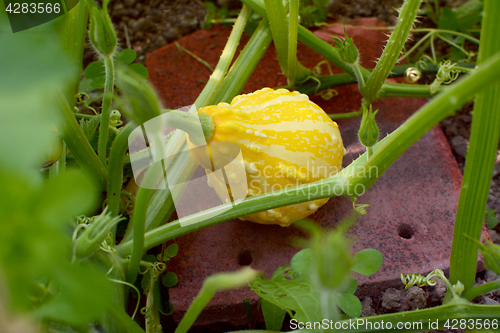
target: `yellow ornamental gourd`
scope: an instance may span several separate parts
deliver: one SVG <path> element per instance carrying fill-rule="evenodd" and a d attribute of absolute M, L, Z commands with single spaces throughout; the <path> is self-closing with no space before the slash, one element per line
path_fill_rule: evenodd
<path fill-rule="evenodd" d="M 248 186 L 247 197 L 323 179 L 340 171 L 345 151 L 337 124 L 317 105 L 309 100 L 307 95 L 282 89 L 274 90 L 267 87 L 252 93 L 236 96 L 230 104 L 226 103 L 201 108 L 198 112 L 207 114 L 213 119 L 215 130 L 209 142 L 230 142 L 239 146 L 243 157 Z M 243 217 L 242 219 L 264 224 L 278 224 L 285 227 L 298 220 L 309 216 L 329 200 L 326 198 L 268 210 Z M 230 188 L 224 183 L 207 172 L 210 184 L 216 190 L 222 186 Z"/>

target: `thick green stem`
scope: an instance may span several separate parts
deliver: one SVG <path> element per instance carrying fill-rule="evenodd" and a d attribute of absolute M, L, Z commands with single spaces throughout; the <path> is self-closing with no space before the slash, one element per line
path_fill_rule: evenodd
<path fill-rule="evenodd" d="M 355 196 L 357 186 L 362 187 L 363 191 L 369 188 L 386 171 L 388 167 L 425 133 L 445 118 L 451 115 L 487 85 L 500 78 L 500 52 L 480 67 L 454 84 L 448 87 L 411 117 L 400 127 L 389 136 L 377 143 L 373 148 L 374 153 L 368 161 L 366 152 L 348 167 L 338 174 L 320 181 L 278 191 L 270 192 L 246 198 L 242 203 L 230 210 L 202 222 L 181 227 L 179 221 L 174 221 L 149 232 L 145 236 L 145 248 L 148 249 L 174 238 L 231 219 L 274 208 L 327 197 L 338 196 Z M 131 242 L 123 242 L 116 248 L 121 255 L 128 255 L 131 250 Z M 224 211 L 228 206 L 222 205 L 209 210 L 212 212 L 218 210 Z M 206 211 L 190 216 L 194 219 L 199 219 Z"/>
<path fill-rule="evenodd" d="M 288 62 L 288 84 L 293 87 L 296 81 L 297 67 L 298 62 L 297 59 L 297 35 L 298 27 L 299 5 L 299 0 L 290 0 L 289 4 L 288 29 L 288 56 L 287 54 Z"/>
<path fill-rule="evenodd" d="M 168 112 L 169 117 L 167 121 L 168 126 L 180 129 L 188 134 L 191 142 L 198 146 L 204 145 L 211 140 L 215 132 L 215 125 L 213 119 L 205 113 L 191 114 L 190 113 L 176 110 L 172 110 Z"/>
<path fill-rule="evenodd" d="M 465 76 L 461 79 L 446 89 L 409 118 L 405 123 L 395 130 L 379 149 L 378 149 L 366 164 L 364 168 L 377 167 L 379 175 L 385 172 L 390 165 L 408 148 L 415 142 L 420 139 L 422 135 L 447 117 L 451 115 L 464 104 L 472 99 L 476 94 L 484 89 L 488 85 L 496 81 L 500 78 L 500 51 L 487 62 L 470 74 Z M 370 186 L 378 179 L 371 174 L 369 174 L 370 181 L 364 180 L 364 184 Z M 358 178 L 355 174 L 354 178 Z"/>
<path fill-rule="evenodd" d="M 112 57 L 104 57 L 105 73 L 105 82 L 102 106 L 100 127 L 99 130 L 98 151 L 98 155 L 101 162 L 106 168 L 107 164 L 106 159 L 107 157 L 107 147 L 108 139 L 109 125 L 111 110 L 111 106 L 113 94 L 114 86 L 114 66 Z"/>
<path fill-rule="evenodd" d="M 389 75 L 396 62 L 408 36 L 410 30 L 416 16 L 421 0 L 405 0 L 400 12 L 397 25 L 395 29 L 392 33 L 376 66 L 370 75 L 362 92 L 365 98 L 367 98 L 369 102 L 376 100 L 378 92 Z"/>
<path fill-rule="evenodd" d="M 140 261 L 144 252 L 144 237 L 146 217 L 148 203 L 153 190 L 151 189 L 141 187 L 138 192 L 131 222 L 133 223 L 133 235 L 132 248 L 128 271 L 127 272 L 127 281 L 132 284 L 134 283 L 137 277 Z M 151 169 L 147 171 L 145 178 L 147 183 L 147 181 L 157 177 L 156 171 Z"/>
<path fill-rule="evenodd" d="M 269 16 L 268 18 L 276 51 L 277 57 L 283 73 L 288 76 L 289 67 L 288 60 L 289 60 L 288 53 L 288 20 L 287 20 L 285 7 L 282 1 L 268 0 L 264 0 L 267 12 Z"/>
<path fill-rule="evenodd" d="M 230 35 L 222 53 L 218 63 L 207 84 L 200 95 L 198 97 L 195 102 L 197 108 L 208 106 L 213 96 L 221 84 L 229 68 L 238 46 L 246 24 L 251 14 L 251 10 L 248 6 L 244 5 L 234 25 Z"/>
<path fill-rule="evenodd" d="M 377 95 L 377 98 L 398 97 L 428 98 L 430 98 L 439 93 L 443 91 L 444 86 L 439 86 L 437 90 L 434 94 L 431 92 L 430 85 L 405 84 L 401 83 L 391 83 L 387 82 L 383 84 L 381 89 Z"/>
<path fill-rule="evenodd" d="M 65 97 L 61 93 L 60 97 L 63 122 L 59 126 L 58 130 L 64 140 L 81 168 L 96 176 L 100 183 L 102 189 L 106 189 L 107 179 L 107 170 L 98 158 L 91 146 L 74 116 L 73 112 Z"/>
<path fill-rule="evenodd" d="M 458 281 L 463 283 L 466 291 L 472 288 L 475 280 L 478 251 L 478 247 L 471 239 L 480 240 L 481 231 L 483 224 L 484 214 L 487 201 L 500 133 L 500 85 L 498 81 L 485 84 L 485 88 L 477 97 L 474 105 L 472 125 L 469 146 L 455 224 L 450 262 L 450 281 L 454 284 Z M 500 50 L 500 39 L 498 38 L 500 10 L 500 2 L 496 0 L 486 0 L 484 4 L 484 16 L 482 24 L 481 39 L 479 51 L 480 57 L 478 63 L 478 69 L 484 68 L 489 59 L 497 57 Z"/>
<path fill-rule="evenodd" d="M 340 318 L 340 316 L 337 299 L 338 299 L 338 293 L 336 290 L 328 288 L 322 288 L 320 291 L 320 301 L 323 318 L 327 319 L 329 321 L 337 322 Z M 321 333 L 322 332 L 328 332 L 331 330 L 326 329 L 322 329 Z"/>
<path fill-rule="evenodd" d="M 159 164 L 157 163 L 149 167 L 149 168 L 146 172 L 143 183 L 144 187 L 140 187 L 137 196 L 134 210 L 132 218 L 133 234 L 133 247 L 129 264 L 129 268 L 127 274 L 127 281 L 133 284 L 136 280 L 141 258 L 142 258 L 144 251 L 144 238 L 147 210 L 148 204 L 153 190 L 151 189 L 157 182 L 157 180 L 162 178 L 166 184 L 164 163 Z M 162 144 L 163 142 L 161 132 L 159 131 L 155 133 L 150 133 L 151 145 L 156 151 L 153 152 L 153 156 L 160 156 L 164 148 Z"/>
<path fill-rule="evenodd" d="M 123 165 L 124 157 L 128 148 L 128 139 L 135 127 L 133 123 L 129 123 L 121 129 L 113 142 L 110 152 L 108 170 L 109 174 L 107 188 L 107 204 L 109 212 L 113 216 L 117 216 L 119 213 L 121 198 L 121 191 L 123 183 Z"/>
<path fill-rule="evenodd" d="M 229 71 L 210 103 L 210 104 L 214 105 L 220 102 L 230 102 L 236 95 L 240 93 L 258 63 L 271 43 L 272 37 L 267 19 L 263 19 L 242 51 Z"/>
<path fill-rule="evenodd" d="M 414 97 L 431 98 L 433 95 L 430 90 L 430 85 L 395 83 L 385 82 L 377 95 L 377 98 L 396 97 Z M 345 73 L 326 76 L 321 76 L 317 78 L 321 83 L 310 81 L 298 88 L 298 91 L 310 95 L 327 88 L 350 84 L 358 82 L 356 78 L 346 73 Z M 407 69 L 411 67 L 415 67 L 415 65 L 399 65 L 394 67 L 389 77 L 393 77 L 404 76 Z M 421 69 L 421 73 L 427 73 L 434 74 L 438 72 L 439 67 L 433 64 L 429 64 L 426 69 Z M 459 62 L 459 66 L 470 69 L 475 68 L 475 63 L 464 64 Z M 438 92 L 442 91 L 443 86 L 439 86 Z"/>
<path fill-rule="evenodd" d="M 329 197 L 342 194 L 347 195 L 351 189 L 346 186 L 344 178 L 338 176 L 334 176 L 325 180 L 300 186 L 272 192 L 270 192 L 247 198 L 233 209 L 227 210 L 228 207 L 233 207 L 231 203 L 212 208 L 210 212 L 220 210 L 222 213 L 211 218 L 203 220 L 202 216 L 208 212 L 204 211 L 190 216 L 193 220 L 202 220 L 202 222 L 189 224 L 188 220 L 183 221 L 189 225 L 181 226 L 179 220 L 168 223 L 146 233 L 144 247 L 148 249 L 163 243 L 167 241 L 216 224 L 235 218 L 266 210 L 321 198 Z M 116 248 L 119 254 L 126 256 L 131 252 L 132 246 L 132 242 L 121 242 Z"/>

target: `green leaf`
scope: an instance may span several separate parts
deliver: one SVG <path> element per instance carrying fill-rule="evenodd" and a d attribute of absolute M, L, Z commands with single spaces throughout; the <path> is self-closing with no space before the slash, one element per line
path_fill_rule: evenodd
<path fill-rule="evenodd" d="M 73 216 L 90 213 L 97 203 L 98 186 L 94 179 L 80 172 L 74 171 L 68 171 L 53 178 L 49 178 L 41 189 L 37 198 L 32 207 L 33 212 L 37 217 L 45 222 L 53 224 L 55 223 L 68 221 Z"/>
<path fill-rule="evenodd" d="M 300 322 L 308 322 L 321 321 L 322 317 L 319 301 L 319 293 L 312 285 L 311 281 L 304 276 L 295 272 L 291 266 L 287 265 L 278 268 L 274 273 L 270 281 L 263 274 L 255 281 L 250 283 L 250 288 L 262 298 L 279 307 L 284 308 L 289 312 L 294 311 L 295 313 L 292 317 L 296 319 Z"/>
<path fill-rule="evenodd" d="M 58 105 L 54 104 L 55 98 L 54 92 L 57 87 L 47 85 L 47 90 L 42 87 L 38 89 L 25 90 L 21 89 L 16 92 L 8 92 L 8 89 L 2 90 L 6 85 L 0 83 L 0 112 L 2 119 L 0 126 L 0 163 L 0 168 L 6 168 L 33 179 L 40 179 L 39 170 L 53 150 L 53 146 L 57 144 L 57 138 L 54 134 L 54 128 L 59 119 L 54 111 L 58 110 Z M 7 78 L 2 74 L 2 81 L 6 82 Z M 5 69 L 8 65 L 1 64 Z"/>
<path fill-rule="evenodd" d="M 467 34 L 469 34 L 466 29 L 463 28 L 458 21 L 456 14 L 451 9 L 447 7 L 443 7 L 441 11 L 441 14 L 439 18 L 438 24 L 438 28 L 441 29 L 454 31 L 461 32 Z"/>
<path fill-rule="evenodd" d="M 261 306 L 266 326 L 266 330 L 271 331 L 281 331 L 282 326 L 286 311 L 285 309 L 271 303 L 265 299 L 261 299 Z"/>
<path fill-rule="evenodd" d="M 311 249 L 307 248 L 300 251 L 296 253 L 293 257 L 291 261 L 291 265 L 294 270 L 300 274 L 307 276 L 309 276 L 311 270 L 312 258 L 313 253 Z"/>
<path fill-rule="evenodd" d="M 153 289 L 153 303 L 160 313 L 165 314 L 163 315 L 168 315 L 172 314 L 174 309 L 173 304 L 163 295 L 165 294 L 161 292 L 161 287 L 159 282 L 157 281 L 156 280 Z"/>
<path fill-rule="evenodd" d="M 485 221 L 486 223 L 488 228 L 492 229 L 496 227 L 498 223 L 498 219 L 496 217 L 496 210 L 494 209 L 487 209 L 485 213 Z"/>
<path fill-rule="evenodd" d="M 149 75 L 149 73 L 147 69 L 144 65 L 138 63 L 134 63 L 134 64 L 129 65 L 129 68 L 139 74 L 142 79 L 146 80 Z"/>
<path fill-rule="evenodd" d="M 460 25 L 466 29 L 473 28 L 476 24 L 481 22 L 482 13 L 483 9 L 483 3 L 479 0 L 469 0 L 462 5 L 457 8 L 453 10 Z"/>
<path fill-rule="evenodd" d="M 340 293 L 338 297 L 338 305 L 343 312 L 347 315 L 352 318 L 356 318 L 360 316 L 361 315 L 362 307 L 360 300 L 355 296 L 351 294 L 344 293 Z"/>
<path fill-rule="evenodd" d="M 2 77 L 0 81 L 0 113 L 2 117 L 0 124 L 0 181 L 2 188 L 0 192 L 0 266 L 2 282 L 8 294 L 3 300 L 12 316 L 29 315 L 36 311 L 38 315 L 56 317 L 67 323 L 79 323 L 91 321 L 102 314 L 103 310 L 112 300 L 108 281 L 102 273 L 96 269 L 70 264 L 72 244 L 67 226 L 59 222 L 88 211 L 96 201 L 96 192 L 92 187 L 91 179 L 71 172 L 52 177 L 47 182 L 43 182 L 40 171 L 45 154 L 51 151 L 54 140 L 54 128 L 60 119 L 57 95 L 62 91 L 73 97 L 74 92 L 68 92 L 73 71 L 70 59 L 65 58 L 65 53 L 60 46 L 60 34 L 46 28 L 51 24 L 45 24 L 41 32 L 38 26 L 30 29 L 30 33 L 0 34 Z M 0 13 L 0 25 L 8 21 L 4 13 Z"/>
<path fill-rule="evenodd" d="M 496 274 L 500 274 L 500 246 L 490 242 L 486 240 L 484 244 L 480 242 L 476 239 L 472 239 L 471 237 L 467 237 L 472 241 L 477 244 L 484 259 L 484 263 L 486 267 L 490 270 L 494 271 Z"/>
<path fill-rule="evenodd" d="M 173 272 L 167 272 L 162 278 L 162 283 L 165 287 L 169 288 L 175 286 L 178 282 L 178 276 Z"/>
<path fill-rule="evenodd" d="M 142 259 L 142 260 L 147 262 L 152 263 L 154 264 L 157 260 L 156 261 L 156 256 L 155 256 L 151 254 L 147 254 L 149 255 L 145 255 Z"/>
<path fill-rule="evenodd" d="M 165 249 L 164 254 L 164 258 L 168 258 L 169 259 L 174 257 L 177 255 L 179 248 L 178 244 L 177 243 L 173 243 Z"/>
<path fill-rule="evenodd" d="M 358 280 L 354 278 L 352 278 L 349 285 L 343 293 L 350 294 L 354 294 L 358 286 Z"/>
<path fill-rule="evenodd" d="M 93 80 L 85 78 L 83 78 L 80 82 L 79 88 L 79 92 L 88 94 L 94 90 L 94 89 L 91 85 L 91 84 Z"/>
<path fill-rule="evenodd" d="M 131 49 L 124 49 L 116 56 L 116 60 L 119 61 L 120 61 L 127 65 L 131 64 L 136 58 L 137 54 L 135 50 Z"/>
<path fill-rule="evenodd" d="M 149 289 L 150 281 L 151 277 L 149 269 L 145 274 L 143 274 L 141 281 L 141 287 L 143 291 L 147 291 Z"/>
<path fill-rule="evenodd" d="M 82 119 L 80 122 L 80 126 L 88 141 L 91 142 L 97 132 L 96 131 L 98 126 L 100 122 L 100 115 L 96 115 L 90 119 Z"/>
<path fill-rule="evenodd" d="M 53 299 L 44 306 L 43 306 L 36 312 L 41 316 L 72 324 L 84 324 L 102 316 L 106 308 L 112 304 L 112 292 L 111 283 L 102 272 L 89 265 L 83 265 L 69 264 L 64 266 L 60 272 L 53 277 L 55 283 L 59 290 Z"/>
<path fill-rule="evenodd" d="M 360 274 L 367 276 L 371 275 L 375 273 L 379 270 L 381 266 L 383 261 L 383 257 L 381 253 L 377 250 L 373 249 L 365 249 L 360 251 L 354 256 L 353 263 L 352 271 L 354 271 Z"/>
<path fill-rule="evenodd" d="M 104 63 L 101 61 L 96 61 L 91 63 L 90 63 L 86 68 L 84 72 L 84 78 L 89 79 L 93 80 L 99 77 L 105 77 L 105 70 Z"/>
<path fill-rule="evenodd" d="M 207 14 L 206 12 L 204 23 L 203 21 L 202 28 L 205 29 L 211 29 L 213 25 L 214 24 L 210 21 L 215 19 L 216 17 L 217 12 L 217 8 L 215 4 L 209 1 L 205 1 L 204 3 L 203 1 L 203 5 L 207 10 Z"/>
<path fill-rule="evenodd" d="M 91 80 L 90 87 L 94 89 L 101 89 L 104 87 L 105 81 L 105 67 L 103 62 L 101 61 L 96 61 L 91 63 L 85 68 L 84 75 L 85 79 Z"/>
<path fill-rule="evenodd" d="M 92 80 L 92 83 L 89 85 L 94 89 L 100 89 L 104 88 L 105 82 L 105 76 L 101 76 Z"/>

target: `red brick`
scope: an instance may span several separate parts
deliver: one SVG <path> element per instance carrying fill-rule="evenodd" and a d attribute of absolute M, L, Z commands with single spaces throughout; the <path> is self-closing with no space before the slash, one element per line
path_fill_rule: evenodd
<path fill-rule="evenodd" d="M 383 253 L 384 261 L 381 271 L 370 277 L 358 276 L 360 285 L 358 292 L 367 295 L 378 295 L 385 287 L 400 286 L 399 273 L 425 273 L 437 268 L 448 269 L 456 209 L 461 182 L 461 174 L 444 135 L 436 126 L 395 162 L 374 186 L 358 199 L 358 203 L 369 203 L 368 211 L 351 230 L 353 253 L 365 248 L 375 248 Z M 174 320 L 179 321 L 198 292 L 204 279 L 212 273 L 239 270 L 239 255 L 251 253 L 253 268 L 263 271 L 269 277 L 278 266 L 289 264 L 292 257 L 299 249 L 293 246 L 294 239 L 304 235 L 293 227 L 266 226 L 238 220 L 231 220 L 176 239 L 180 249 L 178 255 L 169 263 L 168 270 L 173 271 L 179 276 L 179 284 L 170 290 L 170 299 L 175 306 Z M 170 44 L 147 56 L 146 61 L 151 80 L 156 87 L 166 107 L 170 108 L 192 104 L 211 74 L 207 68 L 188 55 L 180 53 L 174 45 Z M 236 325 L 248 322 L 242 299 L 248 298 L 255 310 L 258 297 L 246 287 L 241 289 L 217 293 L 197 321 L 197 326 L 226 321 Z M 181 45 L 205 60 L 215 65 L 230 32 L 228 28 L 216 27 L 212 30 L 202 30 L 178 40 Z M 394 130 L 426 101 L 422 99 L 388 98 L 373 104 L 380 111 L 377 116 L 381 137 Z M 268 86 L 286 85 L 286 79 L 281 73 L 272 44 L 243 90 L 249 92 Z M 348 28 L 348 32 L 360 50 L 362 65 L 373 67 L 375 59 L 380 56 L 385 36 L 382 31 L 358 28 Z M 315 96 L 311 99 L 329 113 L 357 111 L 360 105 L 361 97 L 356 84 L 337 88 L 339 95 L 327 101 Z M 333 198 L 311 217 L 326 228 L 331 228 L 351 211 L 352 203 L 348 197 Z M 338 121 L 347 152 L 344 163 L 346 165 L 364 151 L 357 138 L 360 118 Z M 323 59 L 299 43 L 298 56 L 300 61 L 310 69 Z M 334 37 L 331 32 L 343 34 L 343 27 L 333 27 L 315 33 L 323 38 Z M 415 232 L 409 240 L 399 236 L 398 228 L 402 225 L 409 225 Z M 364 25 L 377 28 L 382 24 L 371 19 L 353 20 L 351 26 Z M 335 74 L 341 71 L 333 66 Z M 249 39 L 244 36 L 242 45 Z"/>

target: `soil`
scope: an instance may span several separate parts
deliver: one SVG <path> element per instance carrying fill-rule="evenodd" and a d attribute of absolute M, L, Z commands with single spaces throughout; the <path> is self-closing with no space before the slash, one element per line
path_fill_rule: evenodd
<path fill-rule="evenodd" d="M 172 0 L 168 1 L 150 0 L 139 2 L 132 0 L 117 0 L 110 3 L 110 14 L 119 38 L 122 43 L 121 48 L 133 48 L 139 54 L 136 61 L 143 62 L 145 55 L 200 28 L 206 14 L 202 0 Z M 436 286 L 423 288 L 413 287 L 407 290 L 402 287 L 398 289 L 389 288 L 377 298 L 365 297 L 361 299 L 363 307 L 362 316 L 404 311 L 435 306 L 441 304 L 446 291 L 445 284 L 439 280 Z M 328 6 L 328 17 L 341 20 L 362 17 L 375 17 L 389 27 L 395 24 L 396 9 L 402 4 L 402 0 L 333 0 Z M 441 127 L 449 142 L 460 168 L 463 173 L 470 133 L 472 104 L 468 104 L 453 117 L 443 120 Z M 496 160 L 486 209 L 495 209 L 497 218 L 500 218 L 500 150 Z M 500 291 L 495 291 L 477 298 L 474 302 L 482 304 L 500 304 Z M 241 3 L 233 0 L 212 0 L 215 4 L 237 11 Z M 500 278 L 495 274 L 489 271 L 478 274 L 476 285 Z M 500 244 L 500 226 L 488 231 L 493 241 Z M 87 48 L 83 62 L 87 64 L 96 59 L 95 53 Z M 200 328 L 201 332 L 230 330 L 234 327 Z M 440 1 L 448 5 L 458 5 L 456 0 Z M 257 324 L 256 328 L 264 328 Z"/>

